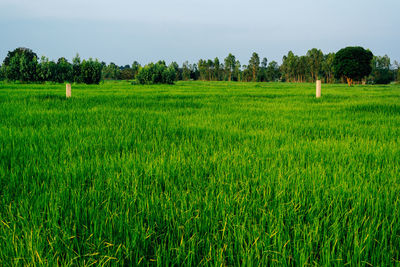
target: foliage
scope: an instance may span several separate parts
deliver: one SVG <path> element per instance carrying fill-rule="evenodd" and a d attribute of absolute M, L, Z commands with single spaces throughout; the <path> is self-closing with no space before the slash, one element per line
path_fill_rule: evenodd
<path fill-rule="evenodd" d="M 249 61 L 248 67 L 249 71 L 251 74 L 251 80 L 254 82 L 258 81 L 257 80 L 257 76 L 259 71 L 260 63 L 260 59 L 257 53 L 254 52 L 252 55 L 252 56 Z"/>
<path fill-rule="evenodd" d="M 110 64 L 102 68 L 102 78 L 106 80 L 116 80 L 121 79 L 121 71 L 117 65 L 115 63 L 111 62 Z"/>
<path fill-rule="evenodd" d="M 136 77 L 137 81 L 141 84 L 173 84 L 176 78 L 176 73 L 175 69 L 173 65 L 170 65 L 168 68 L 163 60 L 156 63 L 157 64 L 151 63 L 149 64 L 140 69 L 140 70 Z"/>
<path fill-rule="evenodd" d="M 141 65 L 136 61 L 135 60 L 132 64 L 132 67 L 131 67 L 133 71 L 134 77 L 135 78 L 139 71 L 141 67 Z"/>
<path fill-rule="evenodd" d="M 326 83 L 333 83 L 334 81 L 334 74 L 333 63 L 335 56 L 335 54 L 334 53 L 330 53 L 326 55 L 324 55 L 324 59 L 322 63 L 321 69 L 322 71 L 322 75 L 324 78 Z"/>
<path fill-rule="evenodd" d="M 236 64 L 236 60 L 235 56 L 230 53 L 229 54 L 226 58 L 225 57 L 224 64 L 226 76 L 228 81 L 230 81 L 233 79 L 233 75 L 236 69 L 237 69 Z"/>
<path fill-rule="evenodd" d="M 390 58 L 386 55 L 382 57 L 380 56 L 374 56 L 372 60 L 372 69 L 371 74 L 369 78 L 369 80 L 376 84 L 388 84 L 395 79 L 394 78 L 393 72 L 391 69 L 391 63 Z"/>
<path fill-rule="evenodd" d="M 38 63 L 37 60 L 37 55 L 31 50 L 27 48 L 18 48 L 12 51 L 9 51 L 3 63 L 4 69 L 4 74 L 7 79 L 11 81 L 15 81 L 30 82 L 37 80 L 36 71 Z"/>
<path fill-rule="evenodd" d="M 89 60 L 83 60 L 81 64 L 81 78 L 84 83 L 89 84 L 97 84 L 101 81 L 102 67 L 101 63 L 96 59 L 96 60 L 89 58 Z"/>
<path fill-rule="evenodd" d="M 126 68 L 122 70 L 121 71 L 121 79 L 125 80 L 129 80 L 134 79 L 135 75 L 134 70 L 130 68 Z"/>
<path fill-rule="evenodd" d="M 5 74 L 4 71 L 5 73 L 4 69 L 5 69 L 1 64 L 0 66 L 0 81 L 3 81 L 5 78 Z"/>
<path fill-rule="evenodd" d="M 175 81 L 182 80 L 182 70 L 179 66 L 177 62 L 172 62 L 170 65 L 170 67 L 174 68 L 176 76 L 175 74 Z"/>
<path fill-rule="evenodd" d="M 347 47 L 338 51 L 335 56 L 333 63 L 335 78 L 345 78 L 349 86 L 355 81 L 359 81 L 370 74 L 372 69 L 371 65 L 371 61 L 373 58 L 372 52 L 361 47 Z"/>
<path fill-rule="evenodd" d="M 279 68 L 279 66 L 277 62 L 275 61 L 271 61 L 266 69 L 266 81 L 273 82 L 277 81 L 280 79 L 281 75 Z"/>
<path fill-rule="evenodd" d="M 396 79 L 398 83 L 400 80 L 400 68 L 398 68 L 397 71 L 397 78 Z"/>
<path fill-rule="evenodd" d="M 190 80 L 191 76 L 191 72 L 190 65 L 188 61 L 185 61 L 182 66 L 182 80 L 186 81 Z"/>
<path fill-rule="evenodd" d="M 68 62 L 67 59 L 63 58 L 58 59 L 55 72 L 55 77 L 53 81 L 60 83 L 68 82 L 72 82 L 74 81 L 73 72 L 73 65 Z"/>
<path fill-rule="evenodd" d="M 79 54 L 76 54 L 72 61 L 72 65 L 74 81 L 76 83 L 80 83 L 82 82 L 81 67 L 81 60 Z"/>
<path fill-rule="evenodd" d="M 308 63 L 309 69 L 311 76 L 313 82 L 314 82 L 318 79 L 320 75 L 320 71 L 321 71 L 324 58 L 324 56 L 321 50 L 314 48 L 310 50 L 309 50 L 306 55 Z"/>

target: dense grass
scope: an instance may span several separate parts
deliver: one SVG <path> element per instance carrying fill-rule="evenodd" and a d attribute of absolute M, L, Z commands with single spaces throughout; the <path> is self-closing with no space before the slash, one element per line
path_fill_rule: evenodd
<path fill-rule="evenodd" d="M 40 264 L 85 265 L 95 264 L 192 265 L 365 265 L 386 266 L 400 264 L 400 85 L 368 86 L 323 85 L 323 98 L 314 99 L 315 86 L 310 84 L 195 82 L 180 82 L 173 86 L 141 86 L 120 82 L 95 86 L 73 85 L 71 99 L 65 100 L 65 85 L 20 85 L 0 84 L 0 265 Z"/>

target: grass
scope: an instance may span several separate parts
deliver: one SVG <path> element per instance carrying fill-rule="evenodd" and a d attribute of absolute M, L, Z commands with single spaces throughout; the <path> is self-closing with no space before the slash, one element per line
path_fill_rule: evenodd
<path fill-rule="evenodd" d="M 196 82 L 179 82 L 175 85 L 133 86 L 125 82 L 108 82 L 97 86 L 72 85 L 72 99 L 65 100 L 65 85 L 24 85 L 0 84 L 0 265 L 157 265 L 161 266 L 180 265 L 360 265 L 391 266 L 400 264 L 400 85 L 368 86 L 323 85 L 323 98 L 315 99 L 315 84 Z"/>

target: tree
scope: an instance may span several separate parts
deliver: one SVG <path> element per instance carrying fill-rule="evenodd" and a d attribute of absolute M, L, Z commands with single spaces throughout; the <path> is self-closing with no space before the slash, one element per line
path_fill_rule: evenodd
<path fill-rule="evenodd" d="M 186 81 L 190 79 L 191 75 L 190 65 L 189 65 L 188 61 L 185 61 L 182 66 L 182 80 L 185 80 Z"/>
<path fill-rule="evenodd" d="M 232 75 L 235 70 L 236 66 L 236 60 L 235 56 L 230 53 L 229 54 L 225 59 L 224 63 L 225 67 L 225 70 L 228 81 L 231 81 L 232 79 Z"/>
<path fill-rule="evenodd" d="M 214 60 L 213 64 L 214 70 L 213 68 L 214 72 L 213 74 L 214 80 L 220 81 L 222 79 L 221 70 L 221 65 L 219 60 L 217 56 Z"/>
<path fill-rule="evenodd" d="M 73 77 L 73 68 L 71 64 L 63 57 L 58 59 L 56 66 L 55 78 L 55 82 L 61 83 L 66 82 L 70 82 L 74 80 Z"/>
<path fill-rule="evenodd" d="M 0 67 L 0 81 L 4 80 L 5 79 L 4 70 L 3 66 L 1 64 Z"/>
<path fill-rule="evenodd" d="M 241 81 L 241 64 L 239 60 L 236 60 L 235 62 L 235 66 L 233 74 L 233 80 L 237 81 Z"/>
<path fill-rule="evenodd" d="M 258 73 L 257 77 L 257 81 L 265 82 L 268 81 L 267 76 L 266 69 L 267 71 L 268 62 L 267 58 L 264 57 L 261 62 L 261 66 Z"/>
<path fill-rule="evenodd" d="M 257 81 L 257 77 L 259 69 L 260 61 L 260 59 L 257 53 L 254 52 L 252 55 L 252 56 L 249 61 L 248 68 L 250 72 L 252 75 L 252 80 L 253 82 Z"/>
<path fill-rule="evenodd" d="M 177 62 L 173 61 L 169 66 L 172 66 L 174 68 L 175 72 L 175 81 L 181 80 L 182 78 L 182 71 L 179 66 Z"/>
<path fill-rule="evenodd" d="M 37 80 L 37 75 L 36 71 L 38 64 L 37 59 L 37 55 L 31 49 L 25 48 L 20 47 L 12 51 L 9 51 L 3 63 L 4 73 L 5 77 L 9 80 L 15 81 L 18 80 L 25 82 L 32 82 Z"/>
<path fill-rule="evenodd" d="M 397 70 L 395 73 L 397 83 L 398 82 L 400 82 L 400 65 L 396 60 L 394 63 L 395 67 L 396 65 Z M 396 74 L 397 71 L 397 75 Z"/>
<path fill-rule="evenodd" d="M 396 79 L 398 83 L 400 80 L 400 68 L 398 68 L 397 73 L 397 79 Z"/>
<path fill-rule="evenodd" d="M 327 83 L 332 83 L 334 80 L 334 74 L 333 63 L 335 56 L 335 54 L 334 53 L 330 53 L 326 55 L 324 55 L 324 60 L 323 60 L 321 68 L 324 76 Z"/>
<path fill-rule="evenodd" d="M 266 80 L 269 81 L 276 81 L 280 78 L 281 74 L 280 76 L 279 66 L 277 62 L 275 61 L 271 61 L 266 69 Z"/>
<path fill-rule="evenodd" d="M 198 68 L 200 77 L 198 78 L 201 80 L 206 80 L 208 76 L 208 70 L 207 61 L 202 59 L 201 58 L 198 62 Z"/>
<path fill-rule="evenodd" d="M 135 78 L 137 74 L 138 74 L 139 70 L 141 67 L 141 65 L 136 61 L 135 60 L 132 64 L 132 68 L 134 75 Z"/>
<path fill-rule="evenodd" d="M 39 64 L 37 70 L 37 76 L 38 80 L 43 82 L 45 81 L 49 81 L 52 79 L 52 75 L 50 66 L 50 62 L 48 58 L 44 56 L 42 56 Z"/>
<path fill-rule="evenodd" d="M 338 51 L 335 56 L 333 63 L 334 73 L 336 78 L 345 78 L 350 87 L 354 81 L 359 81 L 370 74 L 372 69 L 371 65 L 371 61 L 373 57 L 372 52 L 361 47 L 347 47 Z"/>
<path fill-rule="evenodd" d="M 206 64 L 207 68 L 207 76 L 209 81 L 215 80 L 214 79 L 214 62 L 210 59 L 208 59 Z"/>
<path fill-rule="evenodd" d="M 314 48 L 310 50 L 309 50 L 306 55 L 307 57 L 308 65 L 311 76 L 313 82 L 317 80 L 320 72 L 322 63 L 324 58 L 322 51 L 315 48 Z"/>
<path fill-rule="evenodd" d="M 128 68 L 124 68 L 124 69 L 120 71 L 120 78 L 123 80 L 127 80 L 134 79 L 134 72 L 130 67 Z"/>
<path fill-rule="evenodd" d="M 99 83 L 101 79 L 102 67 L 101 63 L 97 60 L 98 59 L 94 60 L 90 57 L 89 60 L 83 60 L 81 64 L 81 73 L 82 81 L 87 84 L 99 84 Z"/>
<path fill-rule="evenodd" d="M 108 80 L 117 80 L 121 79 L 121 71 L 117 65 L 115 63 L 111 62 L 110 64 L 102 68 L 102 78 Z"/>
<path fill-rule="evenodd" d="M 75 83 L 79 83 L 82 82 L 81 71 L 81 60 L 79 56 L 79 54 L 75 54 L 77 55 L 72 59 L 73 78 Z"/>
<path fill-rule="evenodd" d="M 174 67 L 172 64 L 168 67 L 166 66 L 164 61 L 160 61 L 155 64 L 151 63 L 141 68 L 137 76 L 137 81 L 141 84 L 173 84 L 176 78 L 176 72 Z"/>
<path fill-rule="evenodd" d="M 394 78 L 394 76 L 391 69 L 391 63 L 390 58 L 386 55 L 382 57 L 380 56 L 374 56 L 372 60 L 372 69 L 370 77 L 370 79 L 373 83 L 378 84 L 389 84 Z"/>
<path fill-rule="evenodd" d="M 291 51 L 289 51 L 287 56 L 283 56 L 281 68 L 281 70 L 284 76 L 286 81 L 291 82 L 297 81 L 296 80 L 296 67 L 298 59 L 298 57 L 294 55 L 295 54 Z"/>

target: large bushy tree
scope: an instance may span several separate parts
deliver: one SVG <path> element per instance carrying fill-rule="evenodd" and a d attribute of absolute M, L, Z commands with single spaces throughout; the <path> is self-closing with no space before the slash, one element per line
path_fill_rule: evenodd
<path fill-rule="evenodd" d="M 38 67 L 37 55 L 31 49 L 25 48 L 20 47 L 12 51 L 9 51 L 3 63 L 5 77 L 9 80 L 15 81 L 17 80 L 25 82 L 32 82 L 37 80 L 37 65 Z"/>
<path fill-rule="evenodd" d="M 371 63 L 373 56 L 372 52 L 361 47 L 347 47 L 338 51 L 335 55 L 333 63 L 334 73 L 336 78 L 345 78 L 350 87 L 354 81 L 360 81 L 371 73 L 372 68 Z"/>

